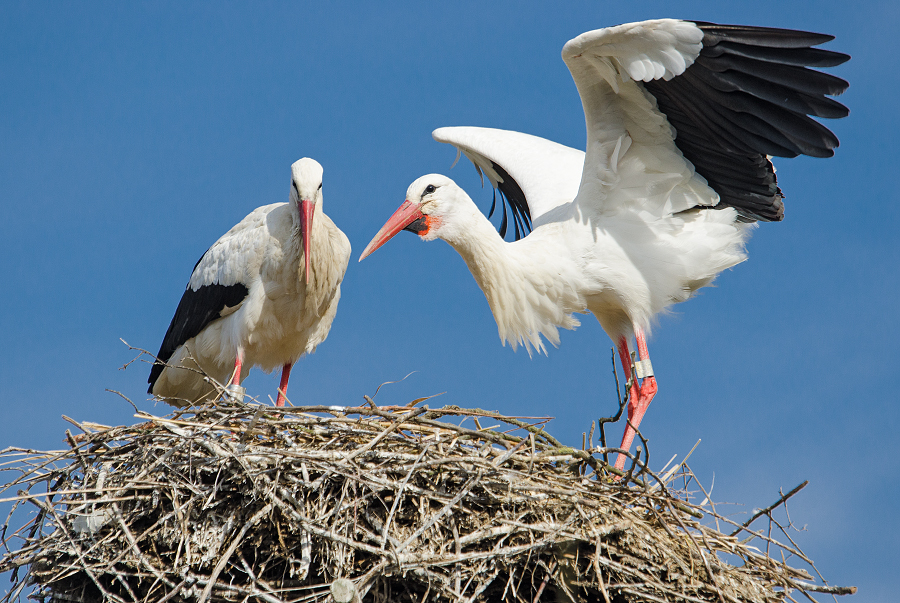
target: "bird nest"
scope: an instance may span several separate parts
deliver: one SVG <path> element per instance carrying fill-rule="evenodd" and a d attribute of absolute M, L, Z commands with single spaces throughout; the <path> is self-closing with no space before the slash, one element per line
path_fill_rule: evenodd
<path fill-rule="evenodd" d="M 563 446 L 543 429 L 546 420 L 507 417 L 491 412 L 458 408 L 313 406 L 282 409 L 245 403 L 221 402 L 160 417 L 139 413 L 142 422 L 126 428 L 74 422 L 84 433 L 66 434 L 69 449 L 47 452 L 10 448 L 0 453 L 0 468 L 15 475 L 2 491 L 18 494 L 4 500 L 13 507 L 3 529 L 0 572 L 12 572 L 12 586 L 1 603 L 30 598 L 43 601 L 164 602 L 168 601 L 365 602 L 716 601 L 775 602 L 815 592 L 846 594 L 856 589 L 827 586 L 808 573 L 815 570 L 784 530 L 789 545 L 774 539 L 772 510 L 790 494 L 741 525 L 717 513 L 685 463 L 660 475 L 646 468 L 646 446 L 620 475 L 606 463 L 606 454 L 616 451 L 587 442 L 580 449 Z M 755 517 L 768 518 L 768 528 L 752 529 Z"/>

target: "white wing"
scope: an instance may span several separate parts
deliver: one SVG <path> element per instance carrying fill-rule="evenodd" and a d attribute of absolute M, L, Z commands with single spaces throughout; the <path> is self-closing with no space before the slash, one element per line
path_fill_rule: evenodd
<path fill-rule="evenodd" d="M 636 81 L 649 81 L 661 78 L 667 80 L 681 74 L 694 62 L 702 48 L 703 31 L 694 23 L 670 19 L 661 19 L 627 24 L 586 32 L 567 42 L 562 51 L 563 58 L 579 85 L 592 83 L 598 74 L 618 93 L 617 81 L 623 74 Z M 592 81 L 584 81 L 586 77 Z"/>
<path fill-rule="evenodd" d="M 443 127 L 434 131 L 432 135 L 436 141 L 451 144 L 467 157 L 489 180 L 492 186 L 501 190 L 511 204 L 525 202 L 530 213 L 532 223 L 536 227 L 541 224 L 541 217 L 557 206 L 572 201 L 577 193 L 584 161 L 584 152 L 538 137 L 518 132 L 490 128 L 472 127 Z M 517 188 L 521 195 L 522 199 L 517 199 Z"/>
<path fill-rule="evenodd" d="M 615 210 L 627 206 L 659 217 L 699 205 L 715 205 L 719 199 L 707 189 L 703 180 L 694 178 L 693 167 L 683 159 L 674 144 L 675 132 L 653 101 L 636 82 L 658 78 L 670 79 L 683 73 L 699 54 L 703 32 L 692 23 L 666 19 L 618 26 L 587 32 L 569 41 L 563 48 L 562 55 L 578 88 L 584 110 L 587 133 L 586 155 L 578 203 L 590 212 Z"/>
<path fill-rule="evenodd" d="M 196 290 L 203 286 L 216 284 L 225 286 L 241 283 L 247 286 L 259 278 L 260 268 L 273 239 L 269 217 L 270 213 L 288 205 L 282 202 L 257 208 L 217 240 L 207 251 L 195 267 L 190 279 L 189 285 L 191 289 Z"/>
<path fill-rule="evenodd" d="M 196 264 L 157 355 L 158 359 L 163 362 L 169 361 L 182 345 L 199 334 L 213 321 L 233 313 L 243 305 L 254 283 L 259 280 L 260 266 L 272 239 L 267 226 L 267 219 L 272 211 L 287 205 L 282 203 L 257 208 L 231 229 L 210 247 Z M 149 378 L 150 388 L 148 393 L 153 393 L 154 387 L 165 367 L 161 364 L 154 364 Z M 191 394 L 179 389 L 175 391 L 183 391 L 176 396 L 202 395 L 199 390 Z"/>
<path fill-rule="evenodd" d="M 607 211 L 630 205 L 659 217 L 696 206 L 722 205 L 735 207 L 746 220 L 780 220 L 783 216 L 782 196 L 767 156 L 831 156 L 838 142 L 834 134 L 809 116 L 835 118 L 847 115 L 847 108 L 826 96 L 842 93 L 848 84 L 839 78 L 807 68 L 835 66 L 847 61 L 848 55 L 811 47 L 832 40 L 832 36 L 801 31 L 662 19 L 618 26 L 585 33 L 568 42 L 561 52 L 581 95 L 587 130 L 586 158 L 578 204 L 581 209 Z"/>

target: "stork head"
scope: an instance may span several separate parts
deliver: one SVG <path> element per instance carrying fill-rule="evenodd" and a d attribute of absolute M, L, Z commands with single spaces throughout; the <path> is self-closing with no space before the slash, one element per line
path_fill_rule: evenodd
<path fill-rule="evenodd" d="M 433 240 L 437 238 L 448 238 L 454 231 L 462 226 L 462 221 L 458 219 L 458 214 L 474 207 L 467 195 L 448 177 L 437 174 L 430 174 L 419 178 L 410 185 L 406 194 L 406 199 L 375 236 L 360 256 L 360 261 L 369 255 L 402 230 L 406 230 L 416 233 L 424 240 Z M 464 198 L 469 203 L 463 203 Z"/>
<path fill-rule="evenodd" d="M 292 182 L 290 196 L 292 203 L 296 204 L 299 213 L 300 229 L 303 244 L 306 282 L 308 285 L 310 269 L 310 243 L 312 227 L 316 204 L 322 201 L 322 186 L 323 168 L 318 162 L 310 158 L 302 158 L 291 165 L 292 175 Z"/>

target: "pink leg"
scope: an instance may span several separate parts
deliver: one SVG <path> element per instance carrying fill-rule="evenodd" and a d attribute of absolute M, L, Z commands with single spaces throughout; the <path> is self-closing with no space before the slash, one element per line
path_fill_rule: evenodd
<path fill-rule="evenodd" d="M 635 411 L 635 417 L 631 420 L 636 429 L 641 421 L 650 403 L 658 390 L 657 382 L 653 375 L 649 375 L 642 380 L 638 406 Z M 643 329 L 637 328 L 635 330 L 639 356 L 642 361 L 646 360 L 649 361 L 649 354 Z"/>
<path fill-rule="evenodd" d="M 236 355 L 235 366 L 231 381 L 231 385 L 240 386 L 241 377 L 240 377 L 242 368 L 243 358 L 243 351 L 239 349 Z"/>
<path fill-rule="evenodd" d="M 275 405 L 278 407 L 283 407 L 285 403 L 285 399 L 292 363 L 288 363 L 284 365 L 281 380 Z"/>
<path fill-rule="evenodd" d="M 641 421 L 649 405 L 658 389 L 655 377 L 651 375 L 644 378 L 639 389 L 635 378 L 631 383 L 628 408 L 628 420 L 630 424 L 626 427 L 620 447 L 625 450 L 629 450 Z M 632 377 L 632 365 L 626 338 L 622 337 L 619 342 L 619 354 L 627 379 Z M 650 360 L 644 332 L 639 327 L 635 327 L 635 334 L 638 350 L 638 356 L 641 361 Z M 627 457 L 623 454 L 619 454 L 615 464 L 618 469 L 624 469 L 625 462 Z"/>
<path fill-rule="evenodd" d="M 627 338 L 623 336 L 618 343 L 618 348 L 620 359 L 625 375 L 626 380 L 630 380 L 632 376 L 632 364 L 631 357 L 628 346 Z M 629 420 L 632 418 L 634 410 L 637 404 L 639 393 L 636 382 L 632 381 L 629 391 L 628 416 Z"/>

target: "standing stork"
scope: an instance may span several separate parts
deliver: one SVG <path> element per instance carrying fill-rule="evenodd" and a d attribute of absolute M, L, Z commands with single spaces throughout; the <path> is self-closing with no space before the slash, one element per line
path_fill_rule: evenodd
<path fill-rule="evenodd" d="M 283 367 L 276 405 L 283 407 L 292 364 L 305 353 L 312 353 L 329 333 L 340 297 L 340 286 L 352 251 L 347 237 L 322 210 L 322 166 L 315 160 L 303 157 L 292 165 L 290 201 L 263 206 L 254 210 L 212 245 L 195 265 L 191 277 L 164 338 L 149 377 L 149 393 L 178 406 L 214 397 L 216 390 L 204 374 L 236 390 L 253 365 L 268 372 Z"/>
<path fill-rule="evenodd" d="M 783 197 L 768 155 L 830 157 L 839 142 L 833 133 L 810 117 L 840 118 L 848 114 L 847 108 L 828 97 L 848 88 L 845 80 L 807 68 L 836 66 L 850 57 L 815 47 L 833 36 L 790 30 L 662 19 L 586 32 L 565 44 L 561 53 L 581 96 L 587 131 L 586 153 L 523 133 L 475 127 L 440 128 L 432 134 L 437 141 L 451 144 L 468 157 L 505 200 L 499 235 L 464 191 L 444 175 L 419 177 L 408 189 L 406 199 L 362 253 L 361 261 L 402 229 L 417 233 L 423 240 L 444 239 L 463 257 L 490 304 L 502 341 L 546 352 L 541 336 L 558 345 L 558 327 L 571 329 L 580 324 L 572 314 L 589 310 L 617 346 L 629 390 L 628 421 L 620 448 L 629 450 L 642 417 L 658 389 L 645 340 L 654 315 L 712 282 L 718 273 L 746 259 L 745 242 L 755 222 L 783 219 Z M 508 222 L 506 205 L 510 207 L 517 241 L 504 242 Z M 619 454 L 615 465 L 622 470 L 626 456 Z M 638 360 L 630 350 L 634 337 Z"/>

